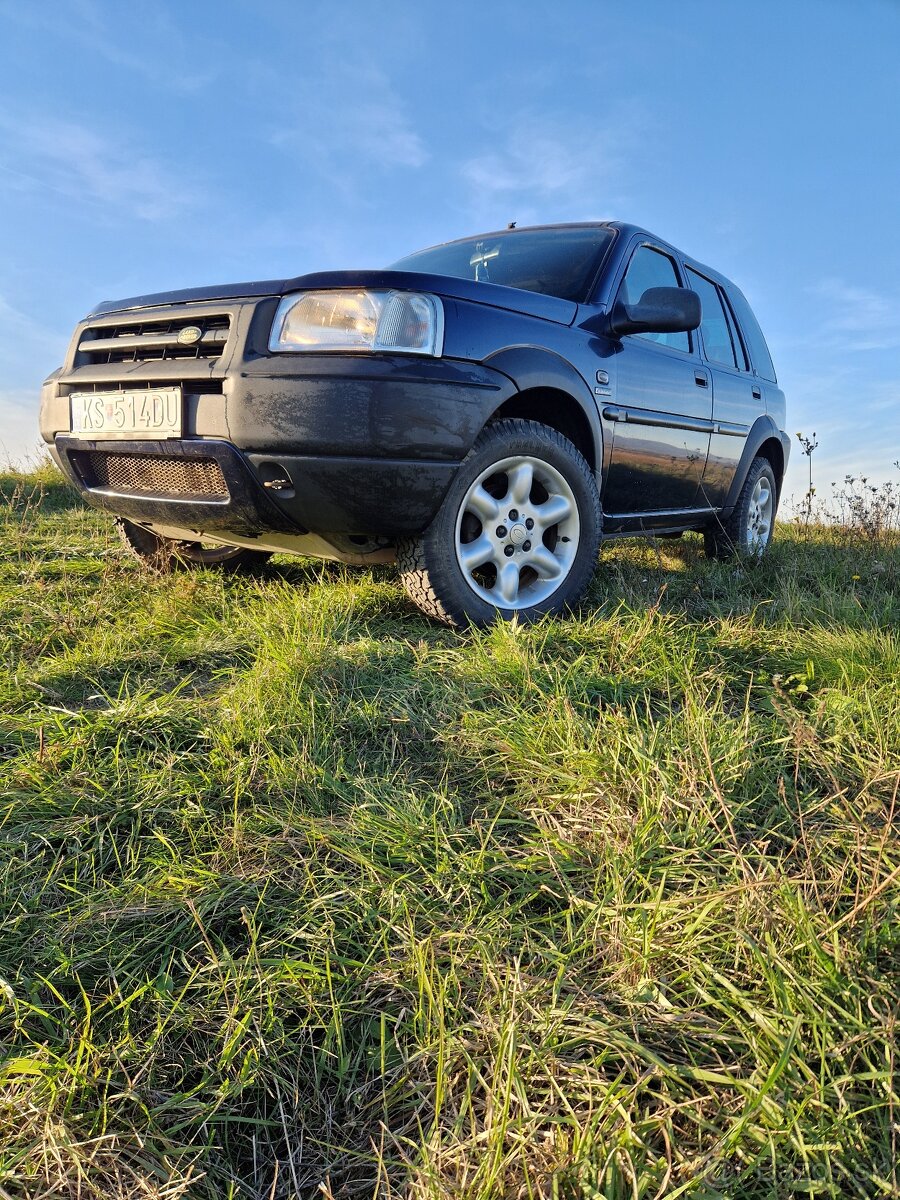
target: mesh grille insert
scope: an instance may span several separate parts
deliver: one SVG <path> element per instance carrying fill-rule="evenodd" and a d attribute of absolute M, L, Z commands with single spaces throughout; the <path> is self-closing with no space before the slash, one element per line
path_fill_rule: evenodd
<path fill-rule="evenodd" d="M 121 454 L 92 451 L 79 455 L 87 469 L 87 483 L 91 486 L 129 494 L 150 494 L 170 496 L 227 497 L 229 493 L 225 479 L 218 462 L 210 458 L 190 459 L 130 454 Z"/>

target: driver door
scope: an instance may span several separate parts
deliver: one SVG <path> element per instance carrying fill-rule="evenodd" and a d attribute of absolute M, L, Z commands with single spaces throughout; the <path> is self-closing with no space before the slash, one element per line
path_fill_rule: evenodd
<path fill-rule="evenodd" d="M 665 513 L 692 508 L 696 502 L 710 444 L 713 388 L 709 370 L 697 355 L 695 339 L 688 333 L 642 333 L 623 336 L 617 344 L 614 399 L 603 409 L 604 433 L 613 442 L 602 497 L 605 519 L 634 514 L 645 516 L 651 524 L 653 514 L 659 514 L 659 523 L 665 524 Z M 663 249 L 644 242 L 635 247 L 616 296 L 628 304 L 636 303 L 649 287 L 685 287 L 676 260 Z"/>

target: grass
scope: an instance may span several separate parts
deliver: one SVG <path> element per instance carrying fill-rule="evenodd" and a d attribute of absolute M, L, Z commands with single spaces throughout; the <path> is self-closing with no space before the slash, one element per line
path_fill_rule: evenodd
<path fill-rule="evenodd" d="M 147 579 L 121 553 L 108 525 L 46 471 L 0 479 L 0 878 L 3 918 L 0 940 L 0 1197 L 118 1198 L 461 1197 L 467 1198 L 900 1197 L 898 1062 L 900 739 L 900 550 L 785 526 L 760 567 L 705 562 L 699 540 L 609 545 L 581 618 L 461 634 L 432 625 L 411 608 L 393 574 L 281 559 L 256 581 L 199 572 Z"/>

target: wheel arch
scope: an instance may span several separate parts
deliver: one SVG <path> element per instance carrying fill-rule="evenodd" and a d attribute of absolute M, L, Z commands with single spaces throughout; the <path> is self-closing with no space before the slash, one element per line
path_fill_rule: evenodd
<path fill-rule="evenodd" d="M 786 435 L 779 430 L 770 416 L 765 415 L 757 418 L 750 430 L 726 499 L 721 511 L 722 516 L 728 517 L 734 509 L 754 459 L 761 456 L 766 458 L 772 467 L 776 481 L 777 497 L 779 501 L 789 450 L 789 443 Z"/>
<path fill-rule="evenodd" d="M 603 435 L 596 404 L 584 379 L 569 362 L 552 352 L 531 347 L 520 347 L 502 351 L 485 361 L 484 365 L 505 373 L 518 389 L 490 414 L 488 421 L 511 417 L 535 420 L 554 429 L 572 442 L 585 458 L 594 474 L 599 478 L 603 457 Z"/>
<path fill-rule="evenodd" d="M 506 401 L 491 414 L 490 422 L 505 418 L 519 418 L 536 421 L 554 429 L 572 442 L 584 457 L 593 471 L 597 469 L 596 449 L 590 423 L 580 405 L 568 392 L 553 387 L 534 387 L 518 393 Z"/>
<path fill-rule="evenodd" d="M 758 448 L 755 457 L 765 457 L 770 463 L 775 474 L 777 491 L 779 496 L 785 469 L 784 454 L 780 439 L 769 436 Z"/>

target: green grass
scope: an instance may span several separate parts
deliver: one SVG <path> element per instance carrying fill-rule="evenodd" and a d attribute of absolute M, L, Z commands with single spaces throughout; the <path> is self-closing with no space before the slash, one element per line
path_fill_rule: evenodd
<path fill-rule="evenodd" d="M 390 570 L 354 571 L 283 558 L 256 581 L 195 572 L 148 579 L 121 553 L 108 525 L 47 472 L 0 479 L 0 879 L 3 919 L 0 941 L 0 1197 L 466 1197 L 570 1198 L 900 1196 L 898 1062 L 900 742 L 900 550 L 785 526 L 760 567 L 705 562 L 699 540 L 609 545 L 581 618 L 462 634 L 430 624 L 411 607 Z"/>

